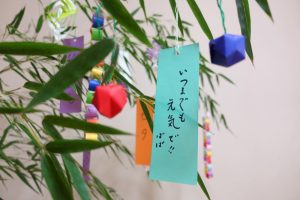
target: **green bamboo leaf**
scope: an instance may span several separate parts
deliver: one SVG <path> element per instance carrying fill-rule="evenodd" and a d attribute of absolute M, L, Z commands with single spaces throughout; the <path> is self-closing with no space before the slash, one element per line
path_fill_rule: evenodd
<path fill-rule="evenodd" d="M 205 33 L 209 40 L 212 40 L 213 38 L 213 36 L 207 23 L 200 9 L 195 1 L 196 0 L 187 0 L 188 3 L 192 11 L 198 22 L 204 33 Z"/>
<path fill-rule="evenodd" d="M 11 23 L 7 25 L 8 30 L 10 34 L 14 34 L 18 28 L 21 22 L 25 12 L 25 8 L 24 6 L 14 18 L 12 22 Z"/>
<path fill-rule="evenodd" d="M 107 126 L 99 124 L 93 123 L 89 123 L 85 121 L 75 118 L 71 118 L 59 116 L 48 115 L 47 117 L 46 115 L 42 123 L 45 124 L 60 126 L 62 127 L 75 129 L 82 130 L 86 132 L 98 133 L 102 134 L 121 135 L 131 135 L 131 134 L 124 131 Z"/>
<path fill-rule="evenodd" d="M 52 55 L 68 53 L 69 52 L 76 51 L 80 50 L 80 49 L 68 46 L 65 46 L 52 43 L 34 42 L 0 42 L 0 54 L 21 55 L 31 55 L 48 56 Z"/>
<path fill-rule="evenodd" d="M 33 82 L 29 81 L 25 83 L 23 87 L 30 90 L 39 91 L 43 86 L 43 84 L 35 82 Z M 67 101 L 71 101 L 75 99 L 74 98 L 65 93 L 63 93 L 59 94 L 59 95 L 55 97 L 55 99 Z"/>
<path fill-rule="evenodd" d="M 151 130 L 152 133 L 153 131 L 153 121 L 150 114 L 147 106 L 144 102 L 140 100 L 141 107 L 144 113 L 149 126 Z"/>
<path fill-rule="evenodd" d="M 75 189 L 76 189 L 82 200 L 89 200 L 90 198 L 88 188 L 86 183 L 83 178 L 80 170 L 75 161 L 71 156 L 67 154 L 63 154 L 62 157 L 66 170 L 69 172 L 71 179 Z"/>
<path fill-rule="evenodd" d="M 43 23 L 44 20 L 43 15 L 41 15 L 38 20 L 35 31 L 37 32 L 35 33 L 39 33 L 42 27 Z"/>
<path fill-rule="evenodd" d="M 26 108 L 29 109 L 47 100 L 60 94 L 69 86 L 73 84 L 81 78 L 91 69 L 108 55 L 110 51 L 114 48 L 114 44 L 113 40 L 109 39 L 105 39 L 100 42 L 81 52 L 81 54 L 60 69 L 60 71 L 51 78 L 50 81 L 45 84 L 34 97 Z"/>
<path fill-rule="evenodd" d="M 150 43 L 146 34 L 142 28 L 137 24 L 136 20 L 132 17 L 128 11 L 121 2 L 120 0 L 103 0 L 101 1 L 104 7 L 117 21 L 117 22 L 123 26 L 133 35 L 139 40 L 148 46 L 151 46 L 151 43 Z"/>
<path fill-rule="evenodd" d="M 176 9 L 178 9 L 178 6 L 176 4 L 176 0 L 169 0 L 170 5 L 172 9 L 173 14 L 176 20 Z M 182 37 L 184 34 L 183 27 L 181 17 L 179 13 L 179 10 L 178 12 L 178 24 L 177 24 L 181 33 Z"/>
<path fill-rule="evenodd" d="M 147 19 L 147 13 L 146 12 L 144 0 L 139 0 L 140 4 L 141 8 L 142 7 L 144 14 L 145 19 Z"/>
<path fill-rule="evenodd" d="M 32 109 L 26 110 L 25 112 L 25 109 L 21 107 L 0 107 L 0 113 L 3 114 L 15 114 L 26 113 L 24 112 L 29 113 L 38 112 L 38 110 Z"/>
<path fill-rule="evenodd" d="M 102 148 L 111 144 L 113 143 L 111 142 L 105 142 L 90 140 L 84 140 L 81 139 L 77 140 L 57 140 L 47 143 L 46 146 L 45 146 L 48 151 L 54 153 L 74 153 L 79 152 L 88 151 L 100 148 Z"/>
<path fill-rule="evenodd" d="M 203 192 L 206 196 L 208 200 L 211 200 L 210 196 L 202 179 L 199 173 L 197 175 L 198 179 L 198 183 Z"/>
<path fill-rule="evenodd" d="M 256 0 L 256 1 L 263 10 L 270 18 L 273 22 L 273 18 L 270 7 L 269 8 L 268 0 Z"/>
<path fill-rule="evenodd" d="M 254 57 L 253 54 L 251 42 L 251 21 L 249 5 L 248 0 L 236 0 L 236 4 L 238 13 L 239 21 L 242 34 L 245 36 L 246 40 L 246 51 L 248 55 L 252 62 L 253 62 Z"/>
<path fill-rule="evenodd" d="M 70 188 L 65 175 L 61 166 L 53 154 L 42 154 L 41 157 L 41 164 L 42 174 L 45 179 L 46 183 L 51 194 L 53 199 L 56 200 L 61 200 L 63 199 L 68 200 L 72 200 L 73 198 L 72 191 L 70 191 Z"/>

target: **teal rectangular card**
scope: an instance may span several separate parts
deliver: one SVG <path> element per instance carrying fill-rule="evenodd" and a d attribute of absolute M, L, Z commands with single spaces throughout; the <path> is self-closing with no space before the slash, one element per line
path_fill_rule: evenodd
<path fill-rule="evenodd" d="M 150 179 L 155 180 L 165 181 L 188 184 L 197 184 L 198 145 L 198 118 L 199 96 L 199 73 L 200 53 L 198 44 L 191 44 L 193 45 L 181 46 L 179 49 L 179 54 L 176 55 L 175 48 L 164 49 L 159 52 L 158 65 L 158 74 L 156 94 L 153 135 L 150 171 Z"/>

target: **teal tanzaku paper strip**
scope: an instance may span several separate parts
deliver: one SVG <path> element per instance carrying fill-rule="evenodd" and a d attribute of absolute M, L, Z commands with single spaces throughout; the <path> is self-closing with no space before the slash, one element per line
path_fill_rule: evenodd
<path fill-rule="evenodd" d="M 150 179 L 155 180 L 166 181 L 187 184 L 197 184 L 198 145 L 198 121 L 199 91 L 198 87 L 199 81 L 199 70 L 200 56 L 198 43 L 190 45 L 179 47 L 179 54 L 177 54 L 175 48 L 164 49 L 159 52 L 158 65 L 158 73 L 153 133 L 152 152 L 150 168 Z"/>

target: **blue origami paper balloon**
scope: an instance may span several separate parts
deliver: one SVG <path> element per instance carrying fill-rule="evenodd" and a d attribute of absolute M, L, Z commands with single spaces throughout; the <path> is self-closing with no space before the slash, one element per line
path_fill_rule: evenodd
<path fill-rule="evenodd" d="M 217 65 L 220 65 L 225 67 L 229 67 L 239 62 L 240 61 L 245 59 L 245 37 L 241 35 L 225 34 L 224 35 L 220 37 L 210 41 L 209 46 L 210 46 L 210 50 L 211 62 Z"/>
<path fill-rule="evenodd" d="M 102 28 L 104 24 L 104 18 L 101 14 L 99 15 L 93 15 L 92 21 L 93 23 L 92 27 L 95 28 Z"/>
<path fill-rule="evenodd" d="M 96 87 L 100 85 L 100 82 L 98 80 L 92 79 L 93 80 L 89 80 L 89 85 L 88 90 L 93 91 L 95 91 Z"/>

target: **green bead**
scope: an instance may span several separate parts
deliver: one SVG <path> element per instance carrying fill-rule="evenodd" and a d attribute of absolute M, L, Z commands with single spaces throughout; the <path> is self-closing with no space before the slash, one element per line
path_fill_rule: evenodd
<path fill-rule="evenodd" d="M 96 40 L 99 41 L 103 39 L 103 34 L 101 29 L 96 28 L 92 28 L 91 35 L 92 33 L 92 40 Z"/>
<path fill-rule="evenodd" d="M 86 103 L 88 104 L 92 104 L 92 103 L 94 96 L 94 92 L 92 91 L 88 91 L 86 95 Z"/>

